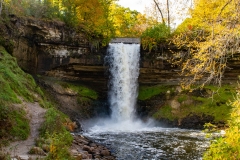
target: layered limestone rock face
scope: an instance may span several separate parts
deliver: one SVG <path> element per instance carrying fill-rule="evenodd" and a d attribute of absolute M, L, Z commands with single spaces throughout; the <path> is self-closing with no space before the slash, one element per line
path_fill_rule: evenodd
<path fill-rule="evenodd" d="M 106 49 L 98 47 L 100 40 L 95 40 L 89 41 L 87 35 L 82 31 L 77 31 L 74 29 L 69 27 L 61 21 L 52 21 L 18 17 L 11 14 L 9 22 L 1 26 L 1 32 L 5 35 L 5 39 L 10 39 L 13 43 L 13 56 L 16 57 L 19 66 L 26 71 L 32 74 L 42 74 L 60 78 L 66 80 L 73 80 L 94 81 L 104 83 L 106 82 L 105 70 L 103 66 L 103 61 Z"/>
<path fill-rule="evenodd" d="M 175 66 L 169 63 L 168 60 L 171 59 L 171 53 L 169 49 L 167 49 L 167 46 L 162 46 L 156 51 L 149 52 L 147 51 L 141 50 L 140 73 L 139 79 L 139 83 L 145 85 L 145 84 L 149 85 L 160 84 L 165 84 L 178 85 L 183 76 L 180 75 L 181 69 L 177 66 Z"/>
<path fill-rule="evenodd" d="M 13 40 L 13 54 L 17 59 L 17 61 L 21 68 L 30 73 L 35 74 L 43 74 L 49 76 L 57 77 L 66 80 L 82 81 L 85 82 L 92 83 L 101 90 L 106 90 L 108 77 L 106 67 L 104 67 L 104 58 L 107 51 L 107 47 L 99 47 L 101 40 L 97 39 L 89 41 L 87 34 L 82 31 L 77 31 L 74 29 L 69 27 L 61 21 L 52 21 L 27 18 L 22 18 L 12 15 L 7 23 L 0 24 L 0 33 L 5 35 L 5 39 Z M 168 61 L 171 57 L 171 53 L 168 46 L 162 44 L 157 51 L 148 52 L 141 49 L 141 53 L 139 83 L 152 85 L 155 84 L 168 84 L 177 85 L 183 77 L 180 73 L 182 71 L 176 66 L 172 66 Z M 238 77 L 239 65 L 239 58 L 232 58 L 230 63 L 232 70 L 227 70 L 224 78 L 228 81 L 236 81 Z"/>

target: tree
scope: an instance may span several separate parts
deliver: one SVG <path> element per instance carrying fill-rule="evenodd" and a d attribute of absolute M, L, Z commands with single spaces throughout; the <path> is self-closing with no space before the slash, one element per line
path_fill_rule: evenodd
<path fill-rule="evenodd" d="M 177 30 L 181 30 L 181 32 L 175 35 L 172 42 L 176 45 L 182 50 L 182 54 L 176 53 L 174 60 L 175 64 L 180 64 L 182 67 L 182 74 L 186 76 L 182 84 L 185 87 L 189 88 L 193 84 L 201 80 L 202 82 L 202 86 L 208 83 L 212 82 L 216 83 L 220 85 L 226 69 L 228 60 L 231 57 L 236 53 L 239 52 L 240 40 L 239 35 L 240 31 L 239 29 L 240 23 L 239 14 L 240 4 L 238 0 L 221 0 L 223 1 L 215 0 L 195 0 L 195 6 L 191 13 L 191 18 L 187 19 Z"/>
<path fill-rule="evenodd" d="M 156 21 L 150 17 L 148 18 L 135 10 L 131 10 L 128 8 L 123 7 L 117 4 L 113 4 L 111 7 L 111 20 L 113 21 L 116 35 L 116 37 L 140 37 L 143 31 L 148 27 L 154 25 L 152 24 L 156 24 Z"/>
<path fill-rule="evenodd" d="M 175 29 L 176 25 L 177 25 L 187 17 L 188 10 L 192 7 L 192 1 L 194 0 L 153 0 L 152 7 L 150 8 L 148 8 L 148 14 L 156 18 L 159 22 L 166 23 L 167 23 L 168 27 L 172 29 Z"/>

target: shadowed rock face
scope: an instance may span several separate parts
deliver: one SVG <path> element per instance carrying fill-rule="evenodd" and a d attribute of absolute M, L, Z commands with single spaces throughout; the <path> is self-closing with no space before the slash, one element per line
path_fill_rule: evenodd
<path fill-rule="evenodd" d="M 106 88 L 107 77 L 105 73 L 105 68 L 103 67 L 106 48 L 99 48 L 100 40 L 92 40 L 90 43 L 83 32 L 78 32 L 72 28 L 67 27 L 63 22 L 57 21 L 51 21 L 27 18 L 20 18 L 12 15 L 9 22 L 5 24 L 0 24 L 0 32 L 5 38 L 13 41 L 13 56 L 16 57 L 18 63 L 21 68 L 27 72 L 33 74 L 39 74 L 57 77 L 64 80 L 83 81 L 97 83 L 102 85 Z"/>
<path fill-rule="evenodd" d="M 73 29 L 66 26 L 63 22 L 42 20 L 27 18 L 20 18 L 12 15 L 9 22 L 5 24 L 0 24 L 0 33 L 7 39 L 14 41 L 13 55 L 17 58 L 17 61 L 21 68 L 30 73 L 35 74 L 42 74 L 59 78 L 65 80 L 80 81 L 94 84 L 99 90 L 106 90 L 108 77 L 106 69 L 104 66 L 104 58 L 107 51 L 107 47 L 99 47 L 101 40 L 97 39 L 90 41 L 87 38 L 85 32 L 78 32 Z M 162 45 L 158 47 L 158 51 L 148 52 L 141 49 L 140 71 L 139 80 L 140 84 L 178 84 L 183 77 L 179 74 L 181 69 L 168 63 L 168 59 L 170 59 L 172 54 L 169 50 L 169 46 Z M 224 78 L 229 81 L 236 81 L 240 68 L 240 66 L 238 58 L 232 58 L 230 67 L 234 69 L 227 71 Z M 140 43 L 140 38 L 119 38 L 111 40 L 114 43 L 118 42 L 135 43 Z"/>

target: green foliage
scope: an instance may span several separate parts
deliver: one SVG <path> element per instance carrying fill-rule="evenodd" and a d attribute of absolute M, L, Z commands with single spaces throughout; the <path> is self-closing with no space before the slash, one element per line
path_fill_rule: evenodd
<path fill-rule="evenodd" d="M 15 58 L 14 58 L 10 55 L 1 47 L 0 48 L 0 74 L 2 75 L 0 78 L 0 87 L 2 91 L 1 93 L 0 91 L 0 99 L 4 101 L 9 102 L 19 103 L 21 101 L 16 97 L 19 96 L 23 98 L 27 101 L 33 101 L 35 98 L 33 94 L 31 93 L 34 91 L 40 91 L 38 90 L 40 89 L 36 90 L 37 87 L 35 82 L 33 78 L 29 75 L 23 72 L 18 66 Z"/>
<path fill-rule="evenodd" d="M 3 160 L 11 160 L 11 157 L 9 153 L 5 153 L 1 151 L 0 152 L 0 159 Z"/>
<path fill-rule="evenodd" d="M 150 52 L 154 47 L 155 49 L 160 42 L 165 42 L 168 37 L 169 39 L 170 35 L 170 29 L 166 24 L 162 23 L 161 23 L 149 28 L 148 28 L 142 33 L 141 38 L 141 42 L 144 49 L 149 49 Z"/>
<path fill-rule="evenodd" d="M 153 114 L 153 117 L 156 119 L 165 118 L 171 121 L 172 121 L 177 118 L 176 116 L 172 114 L 172 110 L 171 106 L 167 105 L 162 107 L 157 111 L 157 112 Z"/>
<path fill-rule="evenodd" d="M 116 4 L 111 7 L 111 14 L 114 24 L 116 32 L 116 36 L 119 37 L 136 37 L 137 33 L 135 32 L 140 32 L 134 27 L 137 25 L 138 21 L 138 17 L 139 13 L 136 11 L 135 10 L 133 11 L 128 8 L 123 7 L 119 5 Z"/>
<path fill-rule="evenodd" d="M 0 46 L 3 46 L 6 50 L 8 53 L 12 54 L 13 52 L 13 47 L 14 49 L 13 45 L 13 42 L 11 40 L 7 40 L 3 37 L 0 36 Z"/>
<path fill-rule="evenodd" d="M 154 96 L 161 94 L 165 94 L 168 90 L 172 91 L 172 90 L 171 86 L 161 85 L 157 85 L 155 86 L 140 86 L 139 91 L 138 99 L 141 100 L 146 100 L 152 98 Z"/>
<path fill-rule="evenodd" d="M 10 134 L 15 137 L 17 137 L 23 140 L 26 139 L 27 139 L 28 135 L 30 134 L 30 130 L 29 121 L 26 117 L 26 114 L 24 110 L 23 109 L 19 110 L 15 110 L 11 111 L 10 116 L 9 118 L 13 121 L 11 121 L 12 127 L 10 131 Z"/>
<path fill-rule="evenodd" d="M 21 140 L 27 139 L 28 136 L 30 132 L 29 120 L 26 118 L 26 114 L 24 110 L 20 108 L 19 109 L 15 109 L 15 108 L 9 105 L 7 105 L 2 102 L 0 102 L 0 148 L 1 146 L 6 144 L 6 141 L 10 139 Z"/>
<path fill-rule="evenodd" d="M 239 130 L 240 126 L 240 96 L 239 91 L 238 89 L 238 93 L 235 98 L 230 104 L 232 105 L 231 119 L 228 121 L 229 125 L 229 127 L 226 131 L 226 133 L 224 137 L 221 137 L 216 140 L 212 141 L 212 143 L 209 150 L 205 153 L 203 159 L 209 160 L 207 159 L 218 160 L 230 160 L 228 159 L 235 160 L 240 159 L 240 134 Z"/>
<path fill-rule="evenodd" d="M 217 131 L 217 126 L 210 123 L 205 123 L 204 126 L 204 132 L 208 133 L 212 133 Z"/>
<path fill-rule="evenodd" d="M 72 158 L 68 150 L 69 147 L 72 143 L 73 138 L 70 134 L 69 132 L 65 132 L 58 134 L 54 133 L 53 135 L 48 135 L 48 137 L 51 143 L 50 144 L 50 151 L 47 157 L 46 156 L 46 160 L 53 160 L 57 159 L 62 160 L 74 160 L 74 158 Z"/>
<path fill-rule="evenodd" d="M 3 15 L 7 16 L 12 14 L 20 16 L 34 17 L 43 19 L 58 20 L 64 21 L 67 25 L 73 27 L 80 32 L 84 31 L 87 37 L 91 42 L 93 38 L 94 39 L 101 39 L 106 45 L 110 40 L 114 35 L 114 27 L 110 17 L 110 11 L 109 7 L 113 2 L 113 0 L 60 0 L 56 1 L 48 0 L 39 1 L 35 0 L 24 0 L 20 1 L 16 0 L 7 0 L 3 2 Z"/>
<path fill-rule="evenodd" d="M 45 121 L 42 126 L 40 132 L 43 135 L 48 132 L 50 134 L 52 134 L 56 132 L 60 132 L 65 131 L 65 126 L 64 128 L 63 123 L 65 120 L 66 116 L 64 115 L 60 112 L 54 108 L 49 108 L 46 113 L 45 116 Z"/>
<path fill-rule="evenodd" d="M 186 100 L 187 100 L 188 97 L 186 95 L 182 95 L 177 98 L 177 99 L 179 103 L 181 103 Z"/>
<path fill-rule="evenodd" d="M 93 90 L 82 85 L 76 84 L 77 83 L 63 82 L 59 82 L 59 84 L 65 88 L 68 88 L 78 93 L 79 96 L 82 97 L 89 98 L 95 100 L 99 97 L 98 96 L 97 92 Z"/>
<path fill-rule="evenodd" d="M 196 107 L 193 107 L 191 111 L 195 113 L 203 113 L 207 115 L 211 115 L 214 116 L 216 122 L 221 121 L 227 122 L 229 119 L 229 114 L 231 110 L 231 106 L 228 105 L 228 104 L 234 95 L 236 94 L 234 86 L 226 85 L 223 86 L 219 88 L 216 86 L 212 86 L 208 85 L 210 86 L 205 86 L 206 91 L 209 92 L 208 95 L 208 97 L 194 96 L 193 99 L 197 101 Z"/>
<path fill-rule="evenodd" d="M 228 105 L 229 101 L 232 100 L 233 95 L 235 95 L 235 86 L 225 85 L 220 88 L 216 86 L 205 86 L 205 87 L 202 91 L 201 90 L 199 95 L 196 95 L 192 93 L 188 93 L 188 91 L 183 92 L 178 95 L 176 99 L 180 104 L 181 105 L 179 109 L 173 112 L 173 109 L 168 105 L 159 108 L 157 112 L 153 114 L 153 117 L 157 119 L 165 118 L 171 120 L 177 119 L 181 119 L 187 116 L 192 114 L 201 116 L 204 115 L 209 115 L 214 117 L 214 122 L 216 123 L 221 122 L 225 122 L 225 123 L 229 120 L 230 116 L 231 106 Z M 185 102 L 189 100 L 189 101 L 190 102 L 186 103 Z"/>
<path fill-rule="evenodd" d="M 50 160 L 61 159 L 72 159 L 68 151 L 68 149 L 71 144 L 73 140 L 73 138 L 70 133 L 71 132 L 68 132 L 64 125 L 65 122 L 67 118 L 68 117 L 54 108 L 49 108 L 45 116 L 45 121 L 42 126 L 40 130 L 41 136 L 43 139 L 47 139 L 49 142 L 50 143 L 46 145 L 49 145 L 50 150 L 48 155 L 46 159 Z"/>
<path fill-rule="evenodd" d="M 0 89 L 1 87 L 0 94 L 0 144 L 3 145 L 8 140 L 13 138 L 16 139 L 26 139 L 30 132 L 28 119 L 26 118 L 26 114 L 22 108 L 18 107 L 14 107 L 13 103 L 21 103 L 21 100 L 18 98 L 22 98 L 26 101 L 31 101 L 31 102 L 39 100 L 43 95 L 40 88 L 36 84 L 33 78 L 29 75 L 23 72 L 18 66 L 15 58 L 13 58 L 1 45 L 0 48 Z M 36 96 L 37 94 L 41 96 L 40 97 Z"/>

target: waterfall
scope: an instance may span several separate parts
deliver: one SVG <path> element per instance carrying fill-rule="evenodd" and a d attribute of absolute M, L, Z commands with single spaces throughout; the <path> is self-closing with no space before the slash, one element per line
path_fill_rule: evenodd
<path fill-rule="evenodd" d="M 138 83 L 139 71 L 140 49 L 140 44 L 136 44 L 134 43 L 130 44 L 118 43 L 110 43 L 109 45 L 108 52 L 105 58 L 105 63 L 108 68 L 109 74 L 108 93 L 108 97 L 111 110 L 111 118 L 99 118 L 91 120 L 85 123 L 86 126 L 88 126 L 90 132 L 130 132 L 135 131 L 146 130 L 153 125 L 153 121 L 150 119 L 144 122 L 137 118 L 135 114 L 135 110 L 138 94 Z"/>
<path fill-rule="evenodd" d="M 140 44 L 135 44 L 113 43 L 109 43 L 108 54 L 106 57 L 107 62 L 109 66 L 110 77 L 109 84 L 109 90 L 108 92 L 110 105 L 112 112 L 111 119 L 116 122 L 121 122 L 125 121 L 132 122 L 134 119 L 134 115 L 137 97 L 138 95 L 138 82 L 139 70 L 140 48 Z"/>

